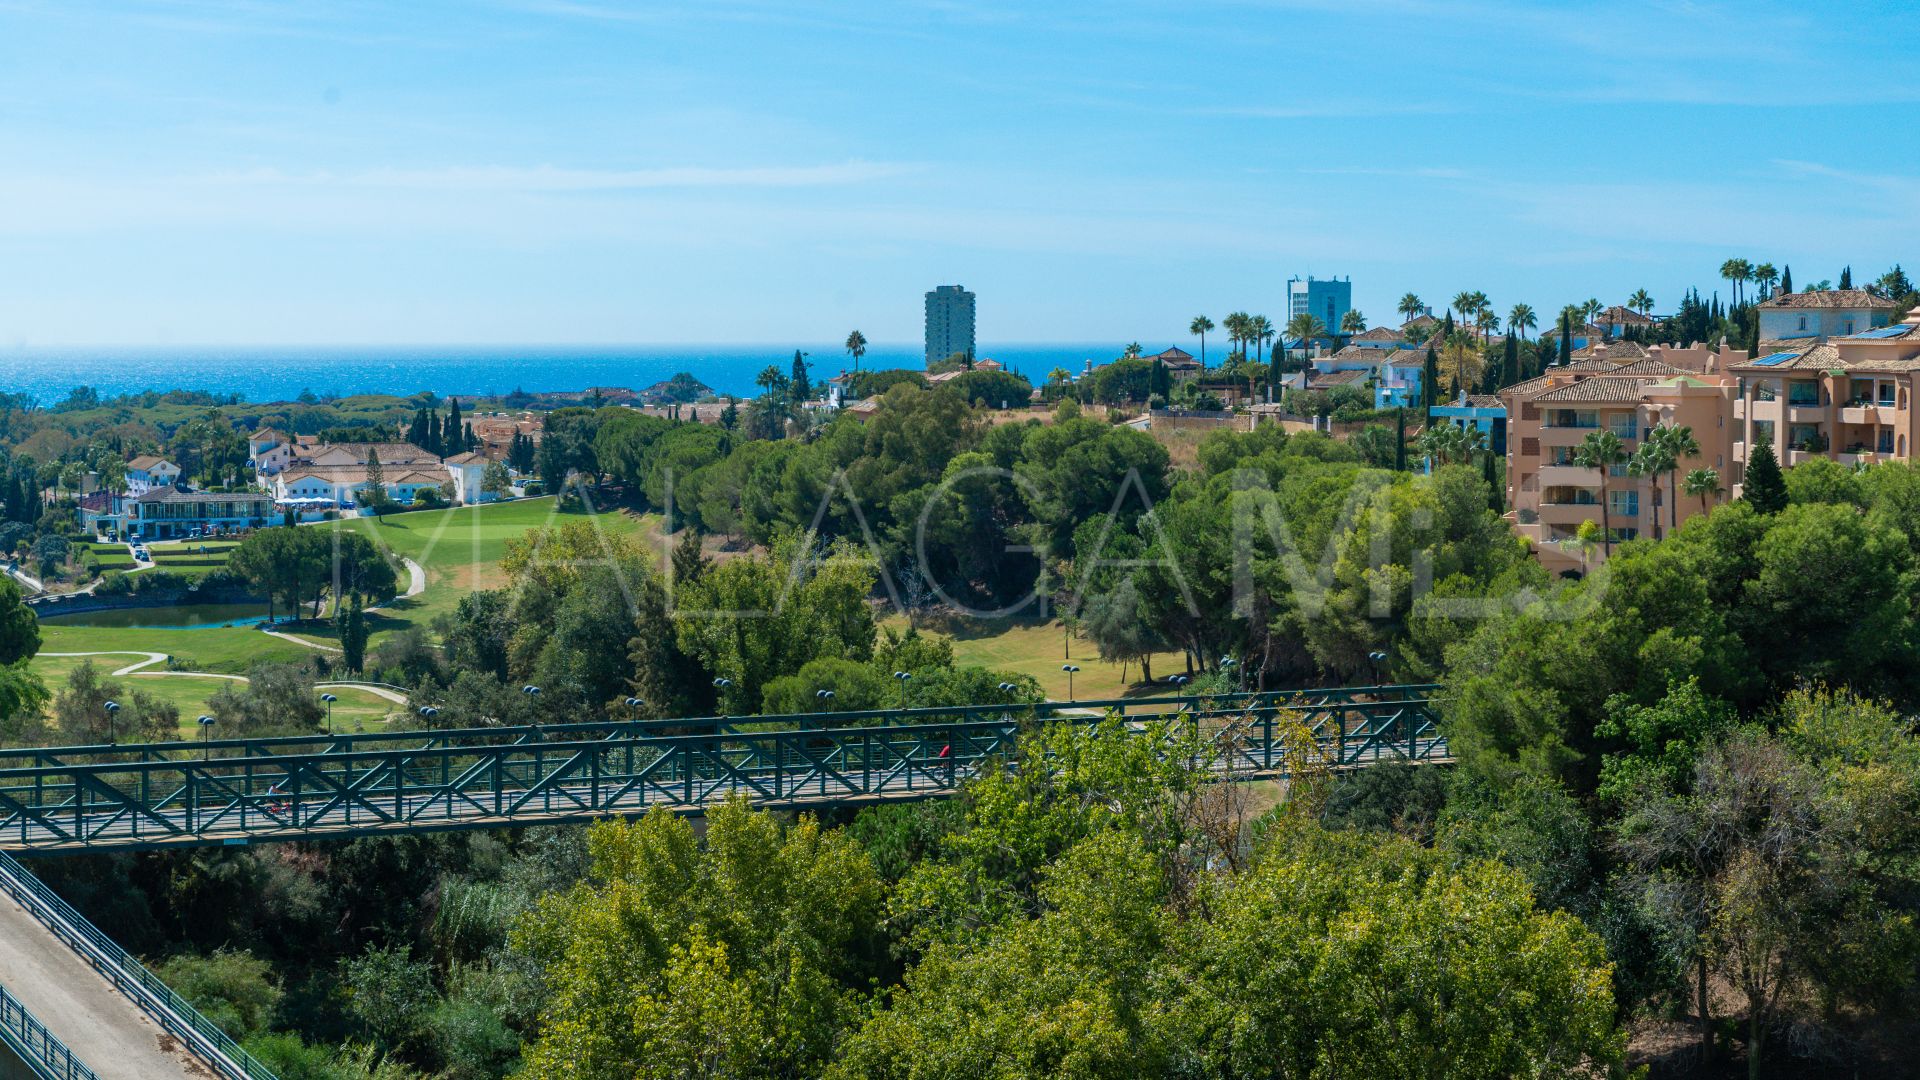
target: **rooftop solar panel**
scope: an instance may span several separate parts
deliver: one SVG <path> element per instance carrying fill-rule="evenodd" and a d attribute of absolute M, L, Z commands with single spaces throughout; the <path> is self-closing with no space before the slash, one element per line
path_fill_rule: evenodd
<path fill-rule="evenodd" d="M 1776 366 L 1798 358 L 1800 354 L 1795 352 L 1786 352 L 1773 354 L 1753 361 L 1754 366 Z"/>
<path fill-rule="evenodd" d="M 1902 324 L 1877 329 L 1854 335 L 1855 338 L 1868 339 L 1889 339 L 1902 337 L 1909 333 L 1913 327 Z"/>

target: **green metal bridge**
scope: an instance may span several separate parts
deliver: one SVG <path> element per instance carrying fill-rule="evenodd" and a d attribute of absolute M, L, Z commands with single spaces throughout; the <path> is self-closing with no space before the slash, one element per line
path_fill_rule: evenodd
<path fill-rule="evenodd" d="M 1209 738 L 1209 766 L 1235 780 L 1288 776 L 1290 733 L 1301 722 L 1313 733 L 1320 760 L 1340 770 L 1399 760 L 1421 762 L 1451 760 L 1434 711 L 1431 685 L 1395 685 L 1228 695 L 667 720 L 0 750 L 0 850 L 20 855 L 323 838 L 392 832 L 523 826 L 642 815 L 656 805 L 691 814 L 736 795 L 768 808 L 810 808 L 913 800 L 948 794 L 993 761 L 1014 762 L 1019 737 L 1039 724 L 1094 724 L 1115 714 L 1136 731 L 1149 721 L 1178 719 Z"/>

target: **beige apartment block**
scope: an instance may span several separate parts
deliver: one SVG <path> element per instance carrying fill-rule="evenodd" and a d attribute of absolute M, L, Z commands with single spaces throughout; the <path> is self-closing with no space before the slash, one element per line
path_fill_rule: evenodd
<path fill-rule="evenodd" d="M 1579 551 L 1571 542 L 1583 521 L 1602 522 L 1602 479 L 1598 470 L 1574 464 L 1577 448 L 1592 431 L 1612 429 L 1629 454 L 1656 424 L 1688 426 L 1701 449 L 1671 474 L 1655 478 L 1632 476 L 1621 463 L 1605 479 L 1605 500 L 1615 539 L 1657 538 L 1703 509 L 1701 499 L 1672 489 L 1689 470 L 1712 467 L 1720 476 L 1721 491 L 1707 500 L 1709 507 L 1739 496 L 1750 449 L 1763 439 L 1771 442 L 1782 466 L 1791 467 L 1819 455 L 1849 466 L 1911 459 L 1919 433 L 1912 404 L 1916 373 L 1920 373 L 1920 313 L 1919 307 L 1901 322 L 1849 336 L 1764 346 L 1756 358 L 1742 349 L 1656 346 L 1594 349 L 1586 357 L 1501 392 L 1508 414 L 1507 484 L 1508 520 L 1550 570 L 1575 570 L 1598 563 L 1603 553 Z"/>

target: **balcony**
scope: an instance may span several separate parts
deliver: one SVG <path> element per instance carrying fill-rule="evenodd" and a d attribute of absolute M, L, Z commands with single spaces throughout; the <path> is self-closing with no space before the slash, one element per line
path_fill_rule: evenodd
<path fill-rule="evenodd" d="M 1785 464 L 1789 466 L 1798 465 L 1815 458 L 1824 458 L 1828 456 L 1825 452 L 1808 450 L 1790 449 L 1784 453 Z"/>
<path fill-rule="evenodd" d="M 1539 483 L 1544 487 L 1559 486 L 1572 486 L 1586 488 L 1597 488 L 1599 484 L 1599 475 L 1596 469 L 1570 465 L 1545 465 L 1538 470 Z"/>
<path fill-rule="evenodd" d="M 1591 520 L 1598 521 L 1601 517 L 1601 508 L 1599 503 L 1544 503 L 1539 506 L 1537 511 L 1540 522 L 1550 525 L 1576 526 L 1585 521 Z"/>
<path fill-rule="evenodd" d="M 1865 450 L 1842 452 L 1835 455 L 1836 459 L 1841 465 L 1851 467 L 1858 465 L 1869 465 L 1884 458 L 1890 458 L 1890 454 L 1882 455 Z"/>
<path fill-rule="evenodd" d="M 1893 410 L 1891 404 L 1879 406 L 1869 402 L 1845 405 L 1840 411 L 1840 419 L 1843 423 L 1856 424 L 1888 424 L 1893 422 Z"/>

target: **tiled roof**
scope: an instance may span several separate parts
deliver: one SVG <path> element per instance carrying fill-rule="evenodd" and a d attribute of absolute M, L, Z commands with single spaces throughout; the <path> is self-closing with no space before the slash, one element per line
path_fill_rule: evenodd
<path fill-rule="evenodd" d="M 1614 305 L 1602 310 L 1593 321 L 1602 325 L 1648 325 L 1654 320 L 1636 310 L 1620 305 Z"/>
<path fill-rule="evenodd" d="M 278 440 L 284 438 L 283 434 L 273 428 L 267 427 L 252 433 L 250 439 L 256 441 L 264 440 L 269 438 Z"/>
<path fill-rule="evenodd" d="M 445 464 L 456 465 L 467 464 L 486 461 L 485 455 L 474 452 L 465 452 L 445 458 Z"/>
<path fill-rule="evenodd" d="M 1765 349 L 1754 361 L 1733 366 L 1733 370 L 1760 374 L 1794 370 L 1829 370 L 1850 367 L 1840 359 L 1837 348 L 1830 344 L 1822 344 L 1809 347 L 1803 345 L 1797 348 L 1768 353 Z M 1781 355 L 1792 355 L 1792 359 L 1769 363 L 1760 363 Z"/>
<path fill-rule="evenodd" d="M 1811 291 L 1778 294 L 1760 303 L 1762 308 L 1785 309 L 1888 308 L 1896 306 L 1889 300 L 1867 289 Z"/>
<path fill-rule="evenodd" d="M 1422 314 L 1404 322 L 1401 326 L 1402 331 L 1413 328 L 1439 325 L 1441 320 L 1429 314 Z"/>
<path fill-rule="evenodd" d="M 1338 360 L 1378 360 L 1378 350 L 1365 348 L 1355 345 L 1349 345 L 1334 353 L 1327 359 Z"/>
<path fill-rule="evenodd" d="M 1645 346 L 1637 342 L 1620 340 L 1612 341 L 1596 340 L 1585 348 L 1575 350 L 1572 354 L 1574 358 L 1591 358 L 1600 357 L 1617 362 L 1648 356 L 1649 352 Z"/>
<path fill-rule="evenodd" d="M 1351 342 L 1395 342 L 1403 340 L 1403 334 L 1398 330 L 1386 327 L 1375 327 L 1350 337 Z"/>
<path fill-rule="evenodd" d="M 1315 389 L 1364 383 L 1371 373 L 1362 369 L 1350 369 L 1323 374 L 1317 373 L 1308 376 L 1307 386 Z"/>
<path fill-rule="evenodd" d="M 166 459 L 153 455 L 140 455 L 127 462 L 128 470 L 150 470 L 161 465 L 172 465 Z"/>
<path fill-rule="evenodd" d="M 1601 402 L 1624 403 L 1641 401 L 1641 388 L 1657 380 L 1649 377 L 1594 376 L 1549 390 L 1532 399 L 1539 403 L 1570 402 Z"/>

